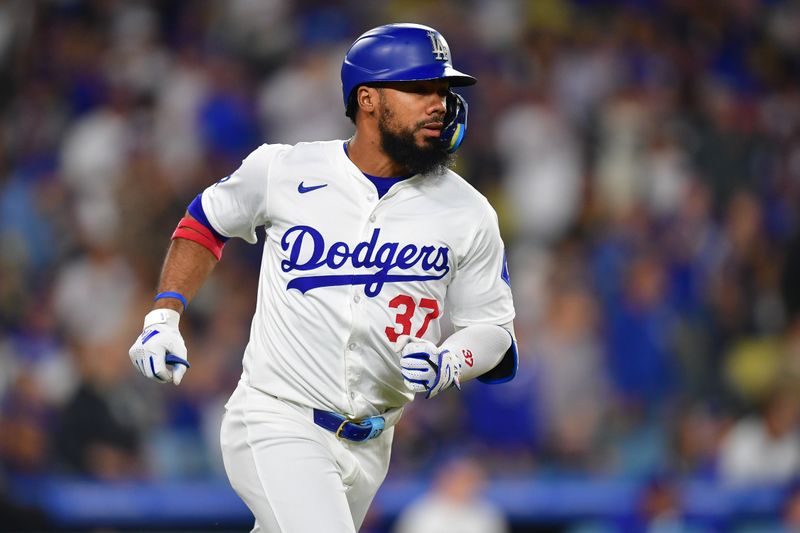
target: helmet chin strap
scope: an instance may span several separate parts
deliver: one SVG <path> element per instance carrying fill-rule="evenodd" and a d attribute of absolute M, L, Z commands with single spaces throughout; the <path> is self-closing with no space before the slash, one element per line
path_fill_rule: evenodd
<path fill-rule="evenodd" d="M 445 147 L 447 153 L 454 153 L 460 146 L 465 136 L 467 125 L 467 120 L 468 106 L 464 98 L 460 95 L 451 91 L 447 97 L 447 110 L 444 121 L 444 126 L 440 135 L 440 141 Z"/>

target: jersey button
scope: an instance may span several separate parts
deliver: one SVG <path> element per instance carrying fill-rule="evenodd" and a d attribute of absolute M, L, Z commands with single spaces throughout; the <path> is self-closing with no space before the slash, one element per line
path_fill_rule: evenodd
<path fill-rule="evenodd" d="M 353 299 L 354 302 L 356 303 L 360 302 L 360 298 L 361 299 L 359 294 L 356 294 Z"/>
<path fill-rule="evenodd" d="M 374 223 L 376 220 L 376 216 L 374 214 L 369 217 L 369 221 Z"/>
<path fill-rule="evenodd" d="M 370 201 L 374 201 L 376 195 L 370 194 L 367 196 L 367 200 Z"/>
<path fill-rule="evenodd" d="M 355 350 L 356 346 L 356 344 L 355 343 L 352 343 L 348 344 L 348 349 L 351 351 Z"/>
<path fill-rule="evenodd" d="M 350 398 L 353 399 L 355 399 L 355 395 L 356 396 L 354 392 L 351 392 L 350 394 Z"/>

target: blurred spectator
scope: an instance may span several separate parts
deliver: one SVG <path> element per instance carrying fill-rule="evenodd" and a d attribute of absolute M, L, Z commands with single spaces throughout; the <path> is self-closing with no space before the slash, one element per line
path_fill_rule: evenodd
<path fill-rule="evenodd" d="M 63 178 L 64 182 L 74 196 L 76 220 L 81 231 L 93 242 L 112 241 L 121 223 L 116 200 L 117 188 L 121 180 L 131 145 L 131 123 L 127 116 L 131 96 L 121 88 L 113 92 L 113 105 L 100 107 L 86 114 L 75 122 L 65 135 L 65 141 L 61 151 Z"/>
<path fill-rule="evenodd" d="M 717 207 L 724 207 L 736 191 L 753 188 L 755 177 L 751 171 L 755 165 L 757 139 L 754 135 L 754 108 L 751 101 L 744 92 L 738 92 L 731 82 L 711 73 L 705 73 L 704 79 L 699 80 L 695 88 L 701 113 L 693 118 L 692 125 L 696 135 L 693 150 L 693 160 L 700 177 L 711 186 Z M 734 61 L 743 61 L 742 57 L 730 58 Z"/>
<path fill-rule="evenodd" d="M 776 262 L 775 252 L 770 247 L 770 241 L 764 226 L 764 208 L 753 193 L 745 191 L 733 193 L 725 212 L 724 232 L 720 240 L 720 253 L 716 279 L 712 282 L 710 298 L 720 332 L 727 340 L 743 334 L 771 334 L 782 330 L 786 323 L 780 296 L 780 263 Z"/>
<path fill-rule="evenodd" d="M 50 449 L 49 432 L 55 414 L 51 406 L 47 404 L 43 394 L 30 374 L 21 373 L 8 391 L 0 408 L 0 435 L 4 435 L 0 443 L 0 470 L 13 474 L 34 475 L 44 474 L 49 466 Z"/>
<path fill-rule="evenodd" d="M 711 194 L 707 186 L 693 178 L 683 190 L 676 212 L 667 218 L 663 235 L 667 272 L 667 289 L 676 310 L 675 350 L 684 394 L 690 397 L 701 397 L 710 401 L 718 401 L 724 389 L 722 375 L 719 370 L 723 354 L 722 340 L 713 326 L 714 319 L 709 307 L 709 288 L 715 282 L 722 246 L 722 231 L 713 214 Z"/>
<path fill-rule="evenodd" d="M 606 303 L 607 350 L 611 375 L 622 401 L 631 406 L 639 406 L 647 410 L 661 408 L 676 388 L 676 362 L 674 354 L 673 338 L 677 317 L 666 295 L 664 262 L 655 250 L 634 253 L 628 262 L 621 292 L 617 298 L 609 299 Z"/>
<path fill-rule="evenodd" d="M 506 520 L 496 507 L 480 495 L 485 479 L 485 474 L 475 460 L 467 458 L 460 458 L 446 462 L 437 469 L 431 492 L 421 497 L 404 511 L 393 529 L 394 533 L 447 533 L 455 531 L 462 533 L 503 533 L 509 531 Z"/>
<path fill-rule="evenodd" d="M 176 51 L 169 69 L 160 80 L 160 86 L 155 97 L 155 105 L 154 128 L 152 142 L 158 163 L 163 170 L 162 175 L 171 184 L 173 192 L 189 190 L 189 182 L 199 174 L 204 175 L 202 171 L 202 143 L 198 124 L 200 108 L 207 97 L 210 81 L 204 64 L 196 51 L 188 48 Z"/>
<path fill-rule="evenodd" d="M 210 3 L 205 6 L 210 12 L 205 30 L 214 35 L 226 45 L 243 56 L 254 60 L 267 62 L 276 61 L 290 50 L 297 40 L 295 20 L 292 16 L 291 2 L 284 0 L 259 1 L 255 0 L 234 0 L 223 4 Z"/>
<path fill-rule="evenodd" d="M 582 190 L 581 183 L 581 169 L 577 141 L 568 123 L 551 101 L 546 97 L 538 96 L 509 107 L 498 119 L 495 135 L 497 151 L 505 163 L 504 189 L 512 220 L 520 237 L 534 243 L 550 243 L 562 236 L 574 222 L 578 213 Z"/>
<path fill-rule="evenodd" d="M 667 476 L 656 475 L 643 484 L 638 496 L 633 515 L 616 520 L 588 522 L 569 529 L 569 533 L 709 533 L 718 530 L 712 526 L 706 526 L 688 517 L 684 511 L 678 483 Z"/>
<path fill-rule="evenodd" d="M 287 144 L 318 139 L 332 139 L 343 138 L 350 133 L 349 119 L 344 116 L 343 105 L 339 88 L 328 81 L 338 77 L 342 58 L 346 51 L 334 46 L 331 50 L 323 49 L 312 49 L 303 54 L 299 54 L 298 59 L 269 78 L 262 86 L 259 97 L 259 108 L 263 124 L 263 130 L 269 132 L 269 138 L 278 139 Z"/>
<path fill-rule="evenodd" d="M 57 416 L 57 406 L 70 396 L 77 385 L 78 376 L 69 351 L 60 341 L 49 295 L 44 293 L 41 300 L 22 312 L 22 325 L 0 342 L 0 445 L 0 469 L 12 474 L 37 476 L 45 474 L 50 466 L 52 429 Z"/>
<path fill-rule="evenodd" d="M 65 401 L 53 426 L 53 462 L 57 471 L 82 475 L 104 480 L 117 480 L 143 477 L 147 474 L 142 458 L 145 430 L 158 420 L 163 402 L 157 394 L 146 396 L 131 389 L 131 385 L 125 379 L 129 372 L 128 363 L 120 358 L 112 358 L 107 355 L 125 349 L 124 332 L 114 338 L 89 342 L 76 347 L 76 352 L 81 378 L 72 396 Z"/>
<path fill-rule="evenodd" d="M 721 444 L 720 457 L 720 475 L 725 482 L 738 485 L 764 483 L 780 483 L 789 481 L 800 474 L 800 403 L 798 403 L 797 391 L 793 389 L 779 389 L 768 398 L 759 414 L 742 419 L 732 428 Z"/>
<path fill-rule="evenodd" d="M 530 362 L 536 375 L 534 388 L 541 414 L 545 458 L 572 467 L 590 467 L 598 464 L 599 440 L 599 429 L 608 413 L 604 410 L 609 404 L 609 383 L 603 363 L 603 347 L 598 332 L 597 305 L 585 286 L 578 280 L 561 279 L 554 273 L 554 281 L 550 285 L 548 310 L 528 349 L 533 356 Z"/>
<path fill-rule="evenodd" d="M 698 533 L 710 530 L 698 525 L 693 524 L 684 514 L 678 485 L 674 479 L 657 477 L 646 482 L 640 496 L 637 515 L 625 529 L 630 532 L 665 533 Z"/>
<path fill-rule="evenodd" d="M 730 417 L 724 413 L 719 413 L 719 407 L 698 402 L 685 405 L 675 414 L 676 427 L 673 431 L 670 469 L 677 475 L 682 475 L 689 479 L 703 479 L 712 480 L 716 479 L 718 468 L 717 459 L 721 440 L 726 428 L 730 423 Z"/>
<path fill-rule="evenodd" d="M 207 96 L 200 107 L 198 124 L 205 151 L 207 152 L 208 172 L 217 179 L 234 170 L 253 147 L 259 145 L 263 139 L 258 129 L 256 105 L 252 96 L 252 82 L 249 78 L 250 74 L 242 65 L 223 56 L 213 56 L 208 60 L 209 76 L 211 86 Z"/>
<path fill-rule="evenodd" d="M 642 168 L 642 202 L 657 220 L 662 220 L 675 215 L 682 207 L 682 202 L 689 197 L 687 193 L 691 183 L 687 159 L 686 155 L 678 143 L 677 134 L 665 127 L 653 133 L 643 155 Z"/>
<path fill-rule="evenodd" d="M 630 89 L 613 95 L 607 100 L 600 114 L 596 188 L 600 204 L 604 206 L 615 216 L 622 216 L 638 206 L 644 195 L 642 189 L 648 182 L 642 179 L 645 172 L 644 163 L 644 149 L 648 139 L 649 129 L 652 123 L 651 109 L 647 104 L 644 93 L 635 89 Z"/>
<path fill-rule="evenodd" d="M 5 185 L 0 180 L 0 245 L 4 251 L 0 268 L 9 269 L 7 275 L 14 275 L 19 271 L 27 271 L 27 275 L 52 275 L 51 269 L 58 256 L 69 247 L 71 236 L 58 237 L 65 224 L 66 214 L 63 210 L 63 203 L 66 198 L 64 186 L 54 174 L 54 162 L 45 157 L 34 158 L 9 176 Z"/>
<path fill-rule="evenodd" d="M 84 254 L 64 265 L 55 281 L 54 290 L 54 306 L 58 320 L 65 328 L 68 335 L 77 342 L 81 343 L 105 341 L 118 335 L 122 329 L 130 324 L 131 313 L 134 309 L 137 281 L 127 261 L 107 242 L 94 245 L 90 244 Z"/>

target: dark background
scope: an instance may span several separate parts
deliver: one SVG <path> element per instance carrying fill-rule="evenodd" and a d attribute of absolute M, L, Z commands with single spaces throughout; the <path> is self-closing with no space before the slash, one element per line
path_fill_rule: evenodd
<path fill-rule="evenodd" d="M 495 388 L 470 382 L 462 392 L 412 404 L 397 431 L 392 468 L 364 530 L 384 531 L 453 456 L 474 456 L 489 481 L 484 494 L 522 531 L 639 531 L 671 525 L 670 531 L 775 531 L 798 526 L 800 331 L 800 225 L 800 4 L 794 0 L 526 1 L 519 0 L 421 1 L 6 1 L 0 4 L 0 496 L 0 529 L 248 529 L 251 518 L 228 488 L 219 456 L 218 429 L 223 405 L 238 379 L 254 298 L 261 247 L 234 242 L 181 323 L 193 366 L 180 388 L 159 386 L 136 374 L 126 355 L 150 303 L 170 234 L 189 201 L 206 186 L 229 174 L 260 143 L 347 138 L 352 130 L 342 108 L 338 67 L 355 36 L 376 25 L 402 20 L 436 26 L 448 39 L 456 67 L 477 77 L 480 83 L 462 91 L 470 103 L 469 130 L 455 169 L 490 199 L 500 215 L 517 310 L 520 368 L 516 381 Z"/>

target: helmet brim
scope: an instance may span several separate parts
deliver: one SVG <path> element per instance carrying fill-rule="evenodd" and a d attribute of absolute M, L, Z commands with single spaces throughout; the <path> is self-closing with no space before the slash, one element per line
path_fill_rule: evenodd
<path fill-rule="evenodd" d="M 461 72 L 451 67 L 446 67 L 443 78 L 447 79 L 452 87 L 460 87 L 473 85 L 477 83 L 477 79 L 467 74 Z"/>
<path fill-rule="evenodd" d="M 392 70 L 364 73 L 362 74 L 363 81 L 359 80 L 354 86 L 374 83 L 389 82 L 427 81 L 432 80 L 445 79 L 449 81 L 452 87 L 458 87 L 474 85 L 477 81 L 474 77 L 459 71 L 449 66 L 443 66 L 435 65 L 434 68 L 428 66 L 414 67 L 402 70 Z"/>

